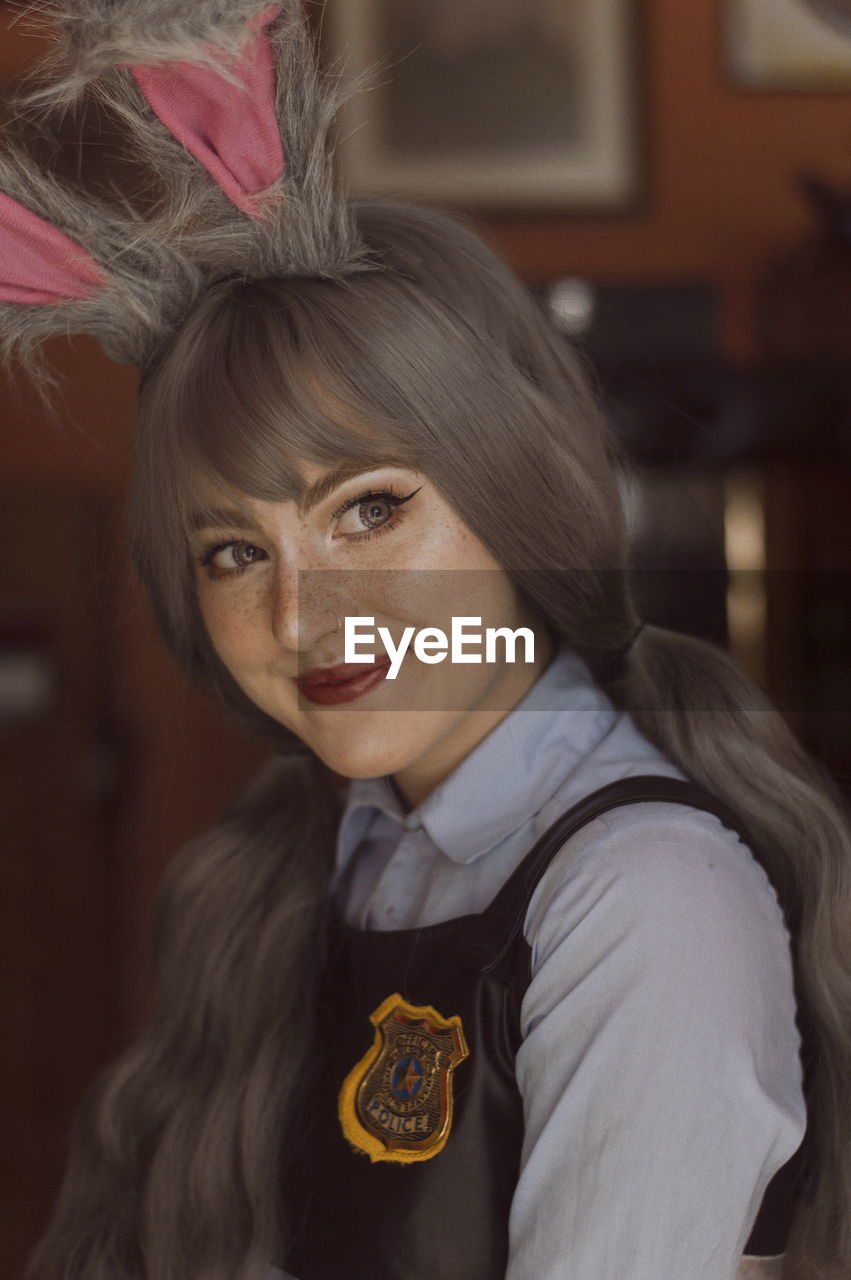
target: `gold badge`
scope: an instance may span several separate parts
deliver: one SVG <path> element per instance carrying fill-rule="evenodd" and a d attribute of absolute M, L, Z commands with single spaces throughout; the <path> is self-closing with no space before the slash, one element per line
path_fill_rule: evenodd
<path fill-rule="evenodd" d="M 375 1042 L 344 1080 L 339 1097 L 339 1115 L 344 1135 L 356 1149 L 367 1154 L 371 1161 L 406 1163 L 430 1159 L 442 1150 L 450 1133 L 453 1113 L 453 1070 L 469 1053 L 459 1016 L 444 1018 L 431 1006 L 411 1006 L 398 993 L 387 997 L 369 1017 L 375 1028 Z"/>

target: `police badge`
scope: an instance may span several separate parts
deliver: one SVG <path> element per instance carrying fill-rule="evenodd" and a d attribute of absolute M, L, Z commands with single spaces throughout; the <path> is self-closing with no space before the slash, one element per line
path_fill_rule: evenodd
<path fill-rule="evenodd" d="M 368 1155 L 371 1161 L 406 1163 L 431 1159 L 443 1149 L 451 1129 L 453 1110 L 453 1071 L 469 1054 L 459 1016 L 444 1018 L 431 1006 L 412 1006 L 397 993 L 387 997 L 369 1017 L 376 1030 L 373 1045 L 346 1077 L 339 1094 L 339 1117 L 344 1134 L 354 1148 Z"/>

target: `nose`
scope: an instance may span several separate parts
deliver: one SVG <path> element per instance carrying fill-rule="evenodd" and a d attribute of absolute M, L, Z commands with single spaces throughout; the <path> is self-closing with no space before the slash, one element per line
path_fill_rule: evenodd
<path fill-rule="evenodd" d="M 323 641 L 341 629 L 344 607 L 339 599 L 335 580 L 339 575 L 328 569 L 308 568 L 302 565 L 280 566 L 274 576 L 270 606 L 270 623 L 273 635 L 281 648 L 303 655 L 309 655 L 318 662 L 343 658 L 333 649 L 330 641 L 323 646 Z"/>

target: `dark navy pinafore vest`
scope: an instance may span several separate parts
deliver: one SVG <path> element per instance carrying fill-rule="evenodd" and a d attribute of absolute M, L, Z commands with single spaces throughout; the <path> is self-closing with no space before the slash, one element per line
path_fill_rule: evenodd
<path fill-rule="evenodd" d="M 504 1280 L 508 1254 L 508 1213 L 518 1175 L 523 1133 L 522 1100 L 515 1080 L 514 1059 L 521 1040 L 520 1005 L 530 979 L 530 949 L 522 931 L 531 896 L 551 860 L 568 837 L 612 807 L 649 800 L 673 801 L 712 812 L 754 848 L 740 822 L 721 802 L 693 783 L 653 776 L 628 779 L 601 788 L 560 817 L 538 841 L 484 911 L 420 928 L 392 931 L 362 931 L 334 918 L 320 1000 L 320 1045 L 306 1086 L 300 1146 L 283 1179 L 284 1212 L 293 1243 L 283 1267 L 298 1280 Z M 337 1111 L 341 1086 L 379 1038 L 370 1016 L 395 992 L 410 1006 L 427 1006 L 442 1016 L 460 1019 L 467 1055 L 437 1081 L 425 1079 L 446 1056 L 427 1059 L 415 1048 L 435 1030 L 423 1022 L 383 1069 L 380 1059 L 373 1073 L 373 1112 L 364 1123 L 398 1129 L 402 1142 L 419 1141 L 417 1124 L 425 1134 L 429 1118 L 414 1119 L 415 1101 L 384 1110 L 381 1097 L 405 1097 L 434 1084 L 432 1102 L 452 1109 L 448 1135 L 437 1153 L 404 1164 L 372 1159 L 345 1138 Z M 744 1253 L 768 1257 L 785 1251 L 801 1149 L 770 1182 Z"/>

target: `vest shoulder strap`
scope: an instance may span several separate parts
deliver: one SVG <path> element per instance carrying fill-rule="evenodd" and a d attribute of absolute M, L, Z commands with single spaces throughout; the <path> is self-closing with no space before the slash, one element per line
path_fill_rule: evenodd
<path fill-rule="evenodd" d="M 495 969 L 516 943 L 521 934 L 530 902 L 540 880 L 564 842 L 586 825 L 610 810 L 624 805 L 650 801 L 668 801 L 711 812 L 752 847 L 752 842 L 743 823 L 723 802 L 696 783 L 658 775 L 639 775 L 607 784 L 584 798 L 562 815 L 547 829 L 478 918 L 479 922 L 469 941 L 472 953 L 484 971 Z"/>
<path fill-rule="evenodd" d="M 522 938 L 523 925 L 536 886 L 564 842 L 583 826 L 610 810 L 623 805 L 649 801 L 674 802 L 716 814 L 725 826 L 738 833 L 757 859 L 760 853 L 743 822 L 720 800 L 698 784 L 658 775 L 642 775 L 608 784 L 588 796 L 559 817 L 542 835 L 479 919 L 480 926 L 471 942 L 473 959 L 483 973 L 497 968 Z M 769 1183 L 743 1254 L 764 1257 L 783 1253 L 795 1204 L 804 1175 L 806 1140 Z M 803 1031 L 802 1054 L 805 1071 L 805 1092 L 808 1096 L 814 1050 L 808 1027 L 808 1020 L 799 999 L 798 1014 Z"/>

